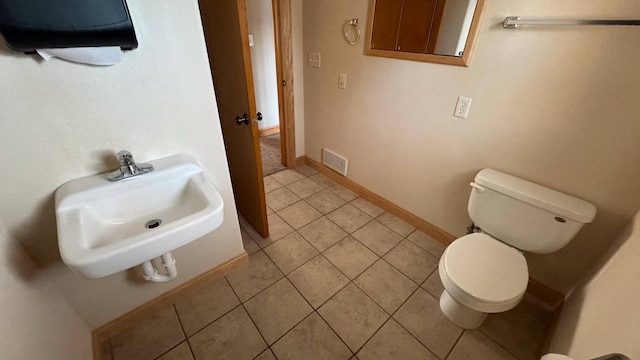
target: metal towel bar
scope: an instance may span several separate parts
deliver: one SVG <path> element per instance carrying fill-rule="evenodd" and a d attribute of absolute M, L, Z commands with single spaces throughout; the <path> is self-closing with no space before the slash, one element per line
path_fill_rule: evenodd
<path fill-rule="evenodd" d="M 509 29 L 515 29 L 521 26 L 532 26 L 575 25 L 610 25 L 625 26 L 640 26 L 640 20 L 606 20 L 584 19 L 523 19 L 519 17 L 514 16 L 510 17 L 506 17 L 502 27 Z"/>

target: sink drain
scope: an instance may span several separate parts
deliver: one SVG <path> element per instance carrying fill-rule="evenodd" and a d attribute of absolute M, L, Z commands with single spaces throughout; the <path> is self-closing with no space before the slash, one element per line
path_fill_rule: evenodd
<path fill-rule="evenodd" d="M 154 220 L 149 220 L 145 225 L 146 228 L 151 229 L 158 227 L 161 224 L 162 220 L 158 219 L 152 219 Z"/>

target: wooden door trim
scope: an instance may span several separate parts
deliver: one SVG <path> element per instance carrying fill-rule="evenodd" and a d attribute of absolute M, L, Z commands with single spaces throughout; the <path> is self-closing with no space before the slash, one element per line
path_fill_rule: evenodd
<path fill-rule="evenodd" d="M 278 98 L 280 118 L 281 150 L 282 165 L 289 167 L 296 167 L 295 132 L 293 73 L 292 28 L 291 9 L 291 0 L 272 0 L 272 4 L 274 24 L 274 32 L 276 55 L 276 68 L 278 91 Z"/>

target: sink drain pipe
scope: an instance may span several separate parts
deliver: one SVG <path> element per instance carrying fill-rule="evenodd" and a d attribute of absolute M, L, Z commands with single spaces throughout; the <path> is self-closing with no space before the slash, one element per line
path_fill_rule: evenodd
<path fill-rule="evenodd" d="M 147 261 L 142 264 L 143 270 L 143 276 L 145 280 L 155 282 L 167 282 L 173 280 L 177 275 L 176 260 L 172 257 L 171 252 L 167 252 L 161 256 L 162 264 L 167 273 L 168 274 L 159 274 L 155 268 L 151 261 Z"/>

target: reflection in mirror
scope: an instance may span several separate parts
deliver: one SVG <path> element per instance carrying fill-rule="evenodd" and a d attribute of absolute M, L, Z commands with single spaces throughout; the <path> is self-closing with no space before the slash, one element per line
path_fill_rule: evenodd
<path fill-rule="evenodd" d="M 451 65 L 468 66 L 483 11 L 487 0 L 371 0 L 369 14 L 366 54 L 412 60 L 450 64 Z"/>

